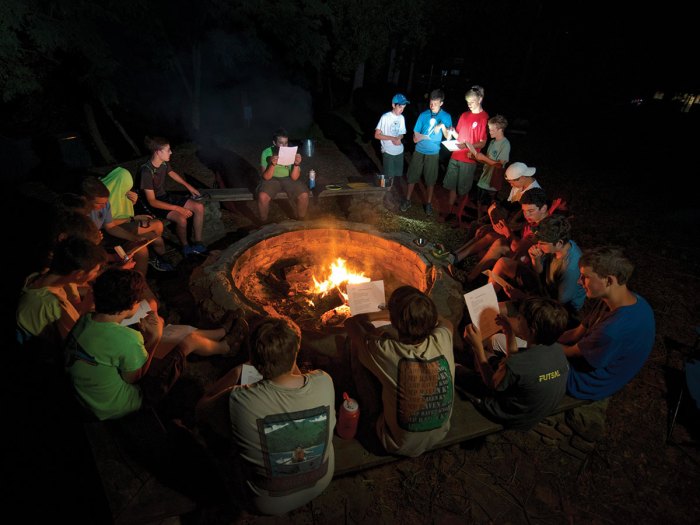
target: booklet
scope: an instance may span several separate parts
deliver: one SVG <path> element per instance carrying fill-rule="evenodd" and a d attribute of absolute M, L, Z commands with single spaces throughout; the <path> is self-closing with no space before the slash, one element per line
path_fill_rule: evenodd
<path fill-rule="evenodd" d="M 500 327 L 496 323 L 496 317 L 499 313 L 499 306 L 495 290 L 492 283 L 487 284 L 463 295 L 473 324 L 480 330 L 483 340 L 500 331 Z"/>
<path fill-rule="evenodd" d="M 122 320 L 119 325 L 125 326 L 129 326 L 133 324 L 137 323 L 148 314 L 151 310 L 151 306 L 146 300 L 142 300 L 139 305 L 139 307 L 135 314 L 132 317 Z"/>
<path fill-rule="evenodd" d="M 380 280 L 363 283 L 347 285 L 348 303 L 352 315 L 379 311 L 385 307 L 386 300 L 383 280 Z"/>

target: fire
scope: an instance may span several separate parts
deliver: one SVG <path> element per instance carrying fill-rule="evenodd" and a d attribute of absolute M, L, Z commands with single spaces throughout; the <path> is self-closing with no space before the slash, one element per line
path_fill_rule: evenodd
<path fill-rule="evenodd" d="M 348 270 L 345 265 L 346 261 L 341 258 L 337 258 L 336 262 L 330 265 L 331 275 L 325 280 L 320 282 L 313 276 L 314 285 L 313 292 L 323 296 L 336 287 L 347 302 L 347 294 L 340 289 L 340 286 L 345 283 L 356 284 L 370 282 L 370 278 L 364 276 L 364 273 L 354 273 Z"/>

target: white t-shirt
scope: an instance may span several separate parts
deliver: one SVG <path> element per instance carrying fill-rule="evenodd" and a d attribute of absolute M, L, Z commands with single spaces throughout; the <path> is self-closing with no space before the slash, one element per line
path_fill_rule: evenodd
<path fill-rule="evenodd" d="M 403 115 L 396 115 L 391 111 L 382 115 L 376 127 L 383 135 L 396 137 L 406 134 L 405 120 Z M 397 146 L 389 140 L 381 140 L 381 148 L 382 152 L 392 155 L 397 155 L 403 153 L 404 149 L 403 143 Z"/>

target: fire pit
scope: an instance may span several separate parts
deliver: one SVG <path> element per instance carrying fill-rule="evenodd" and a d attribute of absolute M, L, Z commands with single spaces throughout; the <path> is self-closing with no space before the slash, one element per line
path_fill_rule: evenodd
<path fill-rule="evenodd" d="M 387 299 L 398 286 L 408 284 L 426 292 L 434 299 L 441 315 L 449 319 L 457 326 L 462 314 L 464 304 L 460 285 L 431 261 L 429 252 L 413 243 L 414 236 L 400 232 L 382 233 L 364 224 L 348 222 L 316 222 L 307 223 L 289 222 L 266 226 L 212 256 L 192 273 L 190 288 L 203 314 L 213 319 L 220 319 L 226 310 L 240 307 L 251 317 L 272 315 L 289 317 L 301 327 L 303 335 L 302 349 L 308 354 L 332 356 L 337 354 L 344 339 L 343 321 L 347 315 L 340 292 L 344 291 L 344 285 L 330 287 L 330 294 L 323 296 L 312 291 L 314 280 L 322 282 L 331 274 L 331 264 L 338 264 L 338 258 L 343 259 L 345 269 L 371 280 L 383 280 Z"/>

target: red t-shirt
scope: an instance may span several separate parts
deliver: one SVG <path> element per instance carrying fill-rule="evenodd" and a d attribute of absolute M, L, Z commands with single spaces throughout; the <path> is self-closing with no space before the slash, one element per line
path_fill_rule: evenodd
<path fill-rule="evenodd" d="M 474 144 L 481 142 L 485 142 L 487 138 L 488 124 L 489 117 L 485 110 L 477 114 L 468 111 L 461 115 L 456 127 L 459 142 L 468 142 Z M 458 161 L 469 163 L 473 163 L 477 161 L 468 158 L 469 149 L 465 149 L 453 152 L 451 158 Z M 482 148 L 475 148 L 478 153 Z"/>

